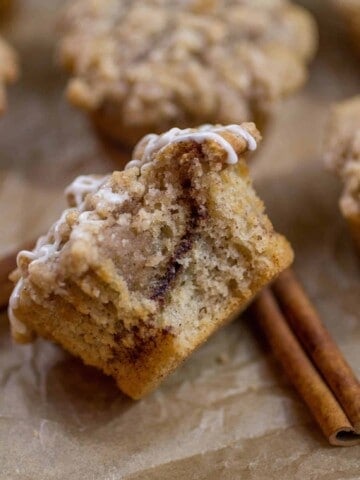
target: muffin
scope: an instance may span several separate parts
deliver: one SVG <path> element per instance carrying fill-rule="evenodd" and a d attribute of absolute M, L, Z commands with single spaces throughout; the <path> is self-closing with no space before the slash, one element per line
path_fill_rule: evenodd
<path fill-rule="evenodd" d="M 7 84 L 13 82 L 17 78 L 18 72 L 17 64 L 16 55 L 12 48 L 0 37 L 0 116 L 4 110 L 6 106 L 6 95 L 5 88 Z"/>
<path fill-rule="evenodd" d="M 342 17 L 345 26 L 348 31 L 351 38 L 355 47 L 360 54 L 360 0 L 333 0 L 336 9 Z"/>
<path fill-rule="evenodd" d="M 11 297 L 9 311 L 13 338 L 20 342 L 30 341 L 37 334 L 58 343 L 85 362 L 114 377 L 120 389 L 136 400 L 149 392 L 217 329 L 240 313 L 257 293 L 292 262 L 293 254 L 287 240 L 276 232 L 264 212 L 264 206 L 252 187 L 244 156 L 249 149 L 254 150 L 260 137 L 253 123 L 247 123 L 240 126 L 204 126 L 198 129 L 173 129 L 159 136 L 155 134 L 147 135 L 135 148 L 132 160 L 123 171 L 103 177 L 87 176 L 78 178 L 66 191 L 70 206 L 44 237 L 40 238 L 34 250 L 21 252 L 18 256 L 18 269 L 12 276 L 18 282 Z"/>
<path fill-rule="evenodd" d="M 358 96 L 340 103 L 334 106 L 331 112 L 326 134 L 325 151 L 324 159 L 327 167 L 338 174 L 341 180 L 343 188 L 339 204 L 341 212 L 344 217 L 347 221 L 354 238 L 356 245 L 360 250 L 360 96 Z"/>
<path fill-rule="evenodd" d="M 238 123 L 248 119 L 259 121 L 263 124 L 276 101 L 301 87 L 307 78 L 307 64 L 316 50 L 317 36 L 314 20 L 306 10 L 285 0 L 188 0 L 164 0 L 125 2 L 118 0 L 75 0 L 69 4 L 62 21 L 63 36 L 59 49 L 59 61 L 71 75 L 67 90 L 67 96 L 71 103 L 89 113 L 96 126 L 106 136 L 118 142 L 133 145 L 144 135 L 150 132 L 160 133 L 176 125 L 181 128 L 206 123 Z"/>

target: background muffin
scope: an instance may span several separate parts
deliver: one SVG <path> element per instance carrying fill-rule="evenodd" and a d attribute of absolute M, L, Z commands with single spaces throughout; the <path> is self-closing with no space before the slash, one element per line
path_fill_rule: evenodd
<path fill-rule="evenodd" d="M 340 103 L 333 107 L 330 118 L 327 133 L 325 152 L 325 162 L 327 166 L 338 174 L 342 181 L 343 185 L 343 189 L 339 204 L 342 214 L 348 223 L 356 243 L 360 252 L 360 95 L 349 100 Z"/>
<path fill-rule="evenodd" d="M 5 90 L 6 84 L 10 83 L 16 79 L 18 74 L 17 62 L 16 55 L 13 49 L 0 37 L 0 115 L 4 111 L 6 104 L 6 94 Z"/>
<path fill-rule="evenodd" d="M 161 132 L 175 125 L 180 127 L 209 123 L 238 123 L 246 119 L 264 119 L 275 101 L 299 88 L 307 78 L 306 65 L 314 53 L 317 39 L 315 24 L 309 13 L 285 0 L 275 0 L 271 2 L 242 0 L 231 2 L 227 0 L 194 0 L 190 2 L 157 0 L 148 5 L 146 1 L 124 2 L 117 0 L 78 0 L 69 4 L 63 20 L 64 35 L 59 48 L 60 62 L 72 75 L 66 93 L 72 103 L 88 112 L 100 130 L 113 139 L 133 145 L 142 135 L 150 131 Z"/>

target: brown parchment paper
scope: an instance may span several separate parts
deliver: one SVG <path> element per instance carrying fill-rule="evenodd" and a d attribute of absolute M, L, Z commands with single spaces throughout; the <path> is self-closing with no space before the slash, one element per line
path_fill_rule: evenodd
<path fill-rule="evenodd" d="M 245 316 L 218 333 L 154 393 L 142 401 L 134 402 L 122 395 L 111 380 L 73 358 L 56 346 L 42 340 L 28 346 L 12 345 L 6 314 L 2 312 L 0 321 L 0 480 L 85 479 L 89 480 L 236 479 L 301 479 L 354 480 L 360 478 L 360 447 L 342 449 L 328 446 L 308 412 L 274 362 L 260 335 Z M 356 372 L 360 375 L 360 268 L 337 208 L 339 185 L 322 167 L 320 159 L 321 140 L 329 104 L 358 92 L 360 88 L 360 63 L 353 54 L 327 2 L 306 0 L 307 6 L 317 14 L 321 31 L 320 53 L 312 68 L 310 81 L 304 90 L 281 106 L 252 167 L 258 189 L 276 226 L 290 238 L 296 250 L 296 269 L 329 328 Z M 76 174 L 111 171 L 122 165 L 99 144 L 82 114 L 70 108 L 62 97 L 66 78 L 54 67 L 55 17 L 62 0 L 18 0 L 14 15 L 0 29 L 20 51 L 23 77 L 10 93 L 8 114 L 0 120 L 0 254 L 43 232 L 64 207 L 62 190 Z"/>

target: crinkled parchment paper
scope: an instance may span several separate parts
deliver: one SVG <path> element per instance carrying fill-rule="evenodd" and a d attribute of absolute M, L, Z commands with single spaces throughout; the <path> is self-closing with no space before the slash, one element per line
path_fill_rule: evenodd
<path fill-rule="evenodd" d="M 342 448 L 329 447 L 305 407 L 289 385 L 248 319 L 239 319 L 218 333 L 154 393 L 142 401 L 134 402 L 122 395 L 111 380 L 49 343 L 41 340 L 30 346 L 14 346 L 10 340 L 7 318 L 4 312 L 0 318 L 0 480 L 85 479 L 89 480 L 274 479 L 360 479 L 360 447 Z M 337 207 L 339 184 L 321 167 L 320 146 L 329 103 L 356 93 L 360 85 L 360 69 L 327 3 L 307 0 L 308 7 L 316 11 L 322 31 L 320 53 L 312 69 L 310 81 L 304 91 L 287 101 L 280 109 L 253 167 L 257 187 L 274 222 L 293 242 L 297 255 L 295 267 L 328 326 L 355 370 L 360 374 L 360 269 Z M 0 121 L 0 249 L 2 253 L 43 232 L 64 207 L 62 192 L 65 185 L 78 173 L 105 172 L 122 167 L 117 159 L 108 155 L 96 139 L 82 114 L 70 108 L 63 99 L 64 77 L 53 65 L 55 13 L 63 2 L 59 0 L 24 0 L 18 2 L 17 12 L 2 30 L 19 50 L 22 62 L 22 78 L 10 93 L 9 112 Z"/>

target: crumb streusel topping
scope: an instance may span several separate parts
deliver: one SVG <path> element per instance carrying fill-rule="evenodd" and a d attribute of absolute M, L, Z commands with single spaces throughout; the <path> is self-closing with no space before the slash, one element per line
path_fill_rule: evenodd
<path fill-rule="evenodd" d="M 175 124 L 181 127 L 205 123 L 238 123 L 246 118 L 254 118 L 254 113 L 267 111 L 272 102 L 299 87 L 306 78 L 306 63 L 313 55 L 316 43 L 314 20 L 305 10 L 285 0 L 187 0 L 122 1 L 116 0 L 78 0 L 70 4 L 64 18 L 64 36 L 60 48 L 60 60 L 74 74 L 68 85 L 68 95 L 73 103 L 91 112 L 97 112 L 121 122 L 127 127 L 142 128 L 146 131 L 164 131 Z"/>
<path fill-rule="evenodd" d="M 355 238 L 360 248 L 360 96 L 341 102 L 333 107 L 330 118 L 326 134 L 325 151 L 324 160 L 327 167 L 337 173 L 341 179 L 343 184 L 343 189 L 339 204 L 343 215 L 348 221 Z"/>

